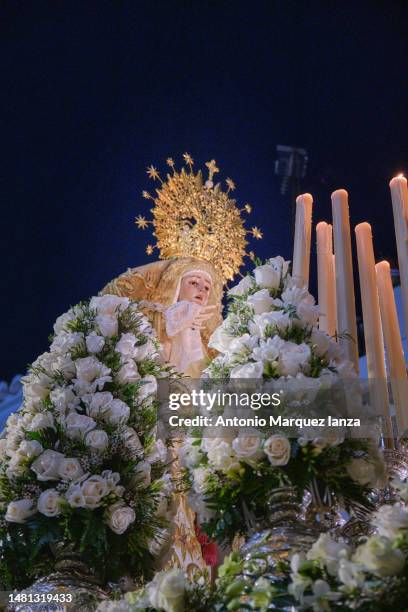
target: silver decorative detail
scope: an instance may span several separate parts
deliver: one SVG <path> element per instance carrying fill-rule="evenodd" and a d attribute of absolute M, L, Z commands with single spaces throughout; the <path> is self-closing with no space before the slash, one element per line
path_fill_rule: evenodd
<path fill-rule="evenodd" d="M 258 576 L 263 574 L 268 570 L 274 569 L 279 561 L 287 561 L 293 553 L 308 550 L 317 538 L 320 531 L 315 522 L 309 522 L 305 519 L 296 488 L 287 486 L 275 489 L 270 493 L 269 506 L 269 514 L 266 521 L 267 528 L 253 535 L 240 549 L 240 554 L 245 558 L 246 564 L 245 576 Z M 279 579 L 278 572 L 273 580 Z"/>
<path fill-rule="evenodd" d="M 53 573 L 48 576 L 39 579 L 29 587 L 14 595 L 19 595 L 18 600 L 6 608 L 6 612 L 92 612 L 96 609 L 98 602 L 108 599 L 108 595 L 100 586 L 100 580 L 97 575 L 82 558 L 79 554 L 67 550 L 58 554 Z M 47 601 L 52 595 L 54 600 Z M 72 596 L 72 602 L 67 600 Z"/>

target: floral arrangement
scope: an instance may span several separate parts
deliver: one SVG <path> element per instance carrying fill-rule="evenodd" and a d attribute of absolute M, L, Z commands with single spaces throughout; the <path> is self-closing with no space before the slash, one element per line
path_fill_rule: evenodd
<path fill-rule="evenodd" d="M 339 435 L 291 434 L 282 429 L 269 435 L 253 428 L 228 430 L 228 437 L 204 429 L 194 438 L 187 439 L 181 451 L 181 460 L 188 473 L 192 487 L 190 502 L 204 530 L 219 541 L 231 541 L 237 532 L 246 533 L 249 516 L 262 520 L 268 513 L 268 499 L 272 489 L 286 484 L 297 486 L 300 500 L 306 488 L 318 489 L 319 482 L 331 494 L 338 495 L 347 507 L 350 501 L 367 504 L 367 493 L 370 487 L 380 486 L 385 475 L 384 464 L 374 442 L 350 437 L 346 438 L 340 429 Z M 299 287 L 289 273 L 289 262 L 277 257 L 257 267 L 229 291 L 231 302 L 226 318 L 210 339 L 209 346 L 220 351 L 205 370 L 210 382 L 218 378 L 275 379 L 282 382 L 294 381 L 300 389 L 310 389 L 315 399 L 320 389 L 325 390 L 343 377 L 357 378 L 351 363 L 344 359 L 341 348 L 335 340 L 317 329 L 318 307 L 305 287 Z M 310 404 L 307 409 L 310 416 Z"/>
<path fill-rule="evenodd" d="M 152 558 L 166 534 L 164 517 L 172 485 L 168 468 L 168 449 L 157 420 L 157 379 L 172 374 L 161 362 L 153 329 L 136 304 L 128 299 L 106 294 L 79 304 L 57 319 L 49 351 L 43 354 L 33 363 L 24 379 L 24 402 L 21 410 L 10 416 L 0 446 L 0 575 L 3 586 L 24 587 L 36 576 L 49 572 L 51 554 L 61 547 L 82 553 L 87 563 L 111 579 L 124 574 L 140 575 L 148 573 Z"/>
<path fill-rule="evenodd" d="M 290 562 L 280 561 L 276 570 L 276 577 L 270 581 L 265 575 L 253 580 L 252 560 L 247 561 L 236 552 L 232 552 L 218 569 L 218 576 L 213 586 L 200 580 L 191 583 L 179 569 L 160 572 L 142 590 L 127 594 L 124 599 L 116 602 L 105 602 L 97 609 L 101 612 L 134 612 L 138 610 L 174 612 L 248 610 L 263 612 L 274 609 L 309 610 L 316 612 L 326 612 L 330 610 L 357 610 L 361 612 L 380 612 L 393 606 L 395 610 L 405 609 L 408 584 L 408 483 L 394 482 L 394 486 L 399 488 L 401 500 L 389 505 L 382 506 L 373 514 L 371 523 L 375 533 L 354 546 L 342 541 L 333 539 L 329 533 L 322 533 L 307 553 L 294 553 Z"/>

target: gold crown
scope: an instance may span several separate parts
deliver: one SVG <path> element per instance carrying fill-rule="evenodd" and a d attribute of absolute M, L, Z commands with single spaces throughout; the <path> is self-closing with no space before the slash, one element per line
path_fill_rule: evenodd
<path fill-rule="evenodd" d="M 226 178 L 227 190 L 223 191 L 219 182 L 214 187 L 213 178 L 219 170 L 214 159 L 206 163 L 209 177 L 204 183 L 201 169 L 195 174 L 193 170 L 193 159 L 186 152 L 183 157 L 188 169 L 183 166 L 178 173 L 172 158 L 167 158 L 167 165 L 172 169 L 172 174 L 167 174 L 167 180 L 163 181 L 155 167 L 151 166 L 146 170 L 150 178 L 160 183 L 155 197 L 145 190 L 142 194 L 144 198 L 152 200 L 155 204 L 151 211 L 154 219 L 150 222 L 142 215 L 136 216 L 135 223 L 141 229 L 146 229 L 150 223 L 154 228 L 153 234 L 157 242 L 156 246 L 148 245 L 146 251 L 149 256 L 157 247 L 160 259 L 195 257 L 211 262 L 225 281 L 232 280 L 242 264 L 244 256 L 255 257 L 252 252 L 247 253 L 245 249 L 247 245 L 246 235 L 249 234 L 258 239 L 262 238 L 262 232 L 256 227 L 246 230 L 241 215 L 244 211 L 250 214 L 252 206 L 246 203 L 243 208 L 238 209 L 235 200 L 230 197 L 230 193 L 236 188 L 232 179 Z"/>

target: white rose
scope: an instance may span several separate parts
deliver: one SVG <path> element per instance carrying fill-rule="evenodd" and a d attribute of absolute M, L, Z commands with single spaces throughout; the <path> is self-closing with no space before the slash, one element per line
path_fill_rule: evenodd
<path fill-rule="evenodd" d="M 31 469 L 36 475 L 38 480 L 42 481 L 55 480 L 59 480 L 59 467 L 64 455 L 61 453 L 48 449 L 43 452 L 31 465 Z"/>
<path fill-rule="evenodd" d="M 254 283 L 254 282 L 253 278 L 249 275 L 247 275 L 240 280 L 238 284 L 229 289 L 228 294 L 231 295 L 236 295 L 240 296 L 247 292 L 247 291 L 253 287 Z"/>
<path fill-rule="evenodd" d="M 115 533 L 121 535 L 128 529 L 129 525 L 135 521 L 136 517 L 134 510 L 128 506 L 123 505 L 122 502 L 118 502 L 110 507 L 107 514 L 107 523 L 111 530 Z"/>
<path fill-rule="evenodd" d="M 90 302 L 90 309 L 95 310 L 100 314 L 107 315 L 113 315 L 124 310 L 129 306 L 130 302 L 129 298 L 116 296 L 114 295 L 108 294 L 106 295 L 93 297 Z"/>
<path fill-rule="evenodd" d="M 249 378 L 253 379 L 262 377 L 264 367 L 262 362 L 258 361 L 259 362 L 250 362 L 243 365 L 239 365 L 234 367 L 231 371 L 230 376 L 232 378 Z"/>
<path fill-rule="evenodd" d="M 95 321 L 97 325 L 102 336 L 110 338 L 118 334 L 118 321 L 116 316 L 108 315 L 96 315 Z"/>
<path fill-rule="evenodd" d="M 5 516 L 5 520 L 9 522 L 19 523 L 23 523 L 32 515 L 36 513 L 36 508 L 35 508 L 31 499 L 23 499 L 11 502 L 7 505 L 7 510 Z"/>
<path fill-rule="evenodd" d="M 183 571 L 176 569 L 172 569 L 167 571 L 159 572 L 156 574 L 154 579 L 147 587 L 151 606 L 156 609 L 161 609 L 165 612 L 183 612 L 184 606 L 184 600 L 186 588 L 186 579 Z"/>
<path fill-rule="evenodd" d="M 281 271 L 275 269 L 275 267 L 269 264 L 264 264 L 266 265 L 259 266 L 254 269 L 254 274 L 256 282 L 261 288 L 274 289 L 279 288 L 281 280 Z"/>
<path fill-rule="evenodd" d="M 197 493 L 204 494 L 207 488 L 207 480 L 211 473 L 210 469 L 203 467 L 199 467 L 192 470 L 193 481 L 193 485 L 194 489 Z"/>
<path fill-rule="evenodd" d="M 342 558 L 339 560 L 338 571 L 338 576 L 341 582 L 345 585 L 350 589 L 356 589 L 360 587 L 364 584 L 365 579 L 365 575 L 363 571 L 361 566 L 355 563 L 346 558 Z"/>
<path fill-rule="evenodd" d="M 79 332 L 64 332 L 57 335 L 54 339 L 50 346 L 50 351 L 63 354 L 69 352 L 73 348 L 78 345 L 82 343 L 84 339 L 83 333 Z"/>
<path fill-rule="evenodd" d="M 337 571 L 340 559 L 348 554 L 349 550 L 348 546 L 343 542 L 337 542 L 331 537 L 329 533 L 322 533 L 307 553 L 307 559 L 312 560 L 322 560 L 326 565 L 329 573 L 334 576 Z"/>
<path fill-rule="evenodd" d="M 86 345 L 88 352 L 95 354 L 101 352 L 104 347 L 105 343 L 105 339 L 101 336 L 95 333 L 96 332 L 91 332 L 86 338 Z"/>
<path fill-rule="evenodd" d="M 310 339 L 310 343 L 315 346 L 315 351 L 319 356 L 323 356 L 327 354 L 333 342 L 330 337 L 326 332 L 321 331 L 317 329 L 313 329 Z M 334 342 L 334 344 L 338 344 Z"/>
<path fill-rule="evenodd" d="M 282 278 L 286 277 L 286 276 L 288 272 L 290 261 L 286 261 L 281 256 L 277 256 L 273 258 L 269 258 L 266 262 L 267 264 L 271 265 L 274 269 L 278 271 L 282 277 Z"/>
<path fill-rule="evenodd" d="M 270 311 L 274 300 L 270 295 L 268 289 L 262 289 L 251 295 L 247 299 L 247 303 L 251 305 L 254 311 L 257 315 L 265 313 Z"/>
<path fill-rule="evenodd" d="M 319 317 L 319 306 L 309 303 L 306 301 L 302 301 L 297 305 L 296 310 L 297 314 L 300 319 L 299 324 L 303 326 L 307 324 L 310 326 L 314 326 L 317 324 Z M 297 323 L 296 319 L 294 319 L 294 323 Z"/>
<path fill-rule="evenodd" d="M 58 516 L 61 512 L 61 505 L 62 499 L 58 492 L 54 489 L 49 489 L 42 492 L 39 497 L 37 507 L 39 512 L 49 517 L 53 517 Z"/>
<path fill-rule="evenodd" d="M 156 394 L 158 386 L 156 378 L 152 375 L 147 375 L 140 381 L 141 385 L 139 391 L 139 401 L 142 401 L 148 397 Z"/>
<path fill-rule="evenodd" d="M 383 577 L 395 575 L 400 573 L 404 567 L 405 563 L 405 557 L 402 551 L 393 547 L 393 543 L 387 538 L 380 536 L 370 536 L 366 542 L 358 547 L 352 559 L 356 563 L 361 565 L 369 571 Z"/>
<path fill-rule="evenodd" d="M 60 461 L 58 472 L 60 477 L 64 480 L 76 480 L 81 477 L 84 473 L 80 463 L 78 459 L 74 458 L 65 458 Z"/>
<path fill-rule="evenodd" d="M 152 340 L 149 338 L 145 343 L 136 346 L 135 360 L 139 362 L 149 357 L 153 356 L 158 352 Z"/>
<path fill-rule="evenodd" d="M 239 465 L 237 458 L 230 444 L 224 440 L 219 439 L 216 443 L 212 444 L 207 454 L 209 462 L 217 469 L 224 470 L 222 471 L 227 472 L 232 469 Z"/>
<path fill-rule="evenodd" d="M 65 379 L 70 380 L 75 376 L 75 364 L 70 355 L 57 355 L 57 358 L 53 361 L 52 368 L 51 367 L 53 373 L 61 373 Z"/>
<path fill-rule="evenodd" d="M 136 354 L 136 344 L 137 340 L 134 334 L 130 333 L 126 333 L 121 336 L 120 340 L 116 343 L 115 351 L 120 352 L 122 362 L 128 361 L 134 358 Z"/>
<path fill-rule="evenodd" d="M 132 486 L 142 485 L 147 487 L 151 482 L 151 464 L 147 461 L 140 461 L 135 467 L 133 471 L 134 476 L 132 478 L 131 482 Z"/>
<path fill-rule="evenodd" d="M 82 399 L 86 405 L 87 409 L 87 415 L 93 418 L 98 418 L 103 412 L 105 408 L 113 399 L 113 395 L 109 392 L 97 392 L 93 394 L 88 394 L 84 395 Z"/>
<path fill-rule="evenodd" d="M 163 440 L 157 439 L 151 451 L 146 459 L 149 463 L 164 462 L 167 460 L 168 451 L 166 445 L 161 441 Z"/>
<path fill-rule="evenodd" d="M 134 429 L 130 427 L 126 427 L 123 432 L 122 437 L 124 444 L 125 448 L 126 448 L 135 454 L 139 454 L 143 452 L 143 446 L 140 440 L 138 435 Z"/>
<path fill-rule="evenodd" d="M 246 333 L 241 336 L 234 338 L 230 345 L 229 350 L 229 354 L 231 355 L 243 357 L 249 357 L 254 347 L 258 344 L 259 340 L 258 336 L 252 336 Z"/>
<path fill-rule="evenodd" d="M 63 422 L 66 430 L 66 435 L 71 439 L 83 437 L 88 432 L 96 427 L 96 422 L 91 418 L 85 415 L 81 415 L 74 412 L 70 412 Z"/>
<path fill-rule="evenodd" d="M 280 353 L 279 364 L 279 370 L 281 375 L 286 376 L 295 376 L 310 363 L 311 351 L 309 346 L 306 343 L 298 344 L 291 342 L 286 342 L 282 348 Z"/>
<path fill-rule="evenodd" d="M 38 456 L 43 452 L 43 448 L 41 444 L 37 441 L 33 440 L 32 441 L 28 440 L 23 440 L 19 446 L 17 450 L 17 454 L 22 458 L 31 459 Z"/>
<path fill-rule="evenodd" d="M 295 279 L 292 278 L 288 286 L 287 285 L 282 293 L 281 298 L 282 302 L 287 305 L 296 305 L 302 302 L 306 302 L 310 304 L 314 304 L 315 302 L 314 298 L 308 291 L 307 287 L 304 285 L 299 287 Z"/>
<path fill-rule="evenodd" d="M 111 370 L 94 357 L 87 357 L 83 358 L 80 358 L 75 361 L 76 373 L 78 379 L 88 382 L 92 382 L 98 379 L 106 376 L 110 374 Z"/>
<path fill-rule="evenodd" d="M 366 485 L 372 488 L 378 487 L 379 482 L 379 473 L 378 468 L 374 461 L 368 461 L 362 458 L 353 458 L 347 466 L 347 471 L 351 478 L 362 485 Z"/>
<path fill-rule="evenodd" d="M 208 347 L 216 350 L 222 353 L 228 353 L 231 342 L 235 339 L 228 334 L 225 330 L 223 326 L 219 326 L 213 333 L 210 338 L 208 343 Z"/>
<path fill-rule="evenodd" d="M 394 539 L 398 536 L 401 529 L 408 529 L 408 507 L 404 504 L 398 502 L 392 505 L 383 505 L 375 512 L 371 520 L 371 522 L 377 529 L 380 536 L 384 536 L 390 539 Z"/>
<path fill-rule="evenodd" d="M 249 463 L 257 460 L 261 458 L 263 454 L 261 446 L 261 439 L 255 432 L 251 435 L 247 433 L 243 432 L 238 437 L 233 440 L 232 444 L 232 448 L 238 458 L 245 461 Z"/>
<path fill-rule="evenodd" d="M 90 448 L 97 451 L 102 452 L 108 448 L 109 444 L 109 439 L 107 434 L 105 431 L 101 430 L 94 429 L 86 434 L 85 439 L 85 444 Z"/>
<path fill-rule="evenodd" d="M 263 449 L 269 460 L 272 465 L 278 466 L 282 466 L 286 465 L 289 461 L 290 457 L 291 447 L 290 441 L 285 436 L 278 434 L 274 434 L 265 441 Z"/>
<path fill-rule="evenodd" d="M 68 331 L 67 327 L 68 323 L 74 320 L 75 320 L 76 316 L 74 312 L 70 310 L 70 311 L 59 316 L 53 326 L 55 335 L 56 334 L 58 334 L 63 331 Z"/>
<path fill-rule="evenodd" d="M 78 406 L 80 402 L 80 398 L 76 396 L 73 392 L 71 388 L 65 387 L 57 387 L 50 392 L 50 398 L 57 412 L 62 413 L 67 409 L 70 410 L 74 409 Z"/>
<path fill-rule="evenodd" d="M 249 330 L 252 335 L 257 335 L 264 338 L 266 330 L 271 327 L 274 328 L 276 327 L 278 331 L 283 331 L 290 325 L 291 321 L 288 313 L 277 310 L 258 315 L 254 315 L 253 320 L 249 324 Z"/>
<path fill-rule="evenodd" d="M 286 343 L 283 339 L 276 335 L 266 340 L 261 340 L 259 347 L 255 347 L 252 352 L 253 358 L 258 361 L 265 361 L 272 362 L 276 361 L 279 357 L 280 352 Z"/>
<path fill-rule="evenodd" d="M 132 361 L 124 363 L 118 372 L 117 377 L 118 381 L 123 384 L 134 382 L 140 379 L 140 375 L 138 371 L 137 365 Z"/>
<path fill-rule="evenodd" d="M 199 462 L 202 456 L 200 450 L 200 446 L 193 444 L 194 440 L 195 439 L 187 438 L 179 450 L 179 457 L 180 463 L 183 467 L 187 468 L 191 468 Z"/>
<path fill-rule="evenodd" d="M 130 409 L 128 405 L 119 399 L 114 399 L 110 402 L 104 407 L 102 415 L 103 419 L 108 423 L 112 425 L 117 425 L 121 423 L 125 423 L 128 419 L 130 414 Z"/>
<path fill-rule="evenodd" d="M 28 427 L 28 431 L 40 431 L 49 428 L 55 429 L 54 420 L 53 415 L 49 412 L 42 412 L 44 413 L 39 413 L 35 415 Z"/>
<path fill-rule="evenodd" d="M 84 502 L 84 507 L 91 509 L 97 508 L 100 504 L 103 497 L 109 493 L 108 485 L 105 479 L 102 476 L 94 475 L 81 483 L 81 491 L 83 496 Z"/>

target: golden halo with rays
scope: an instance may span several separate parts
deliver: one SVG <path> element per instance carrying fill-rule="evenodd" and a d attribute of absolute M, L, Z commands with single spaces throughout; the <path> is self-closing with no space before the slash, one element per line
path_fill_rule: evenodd
<path fill-rule="evenodd" d="M 159 183 L 155 197 L 146 191 L 142 192 L 143 198 L 155 202 L 152 210 L 153 220 L 149 221 L 140 214 L 134 221 L 140 229 L 144 229 L 150 224 L 154 227 L 153 235 L 156 239 L 156 246 L 148 245 L 147 252 L 150 256 L 157 247 L 160 259 L 193 257 L 211 262 L 225 281 L 232 280 L 242 264 L 245 256 L 252 256 L 244 250 L 248 243 L 246 238 L 248 234 L 258 239 L 262 238 L 262 232 L 256 227 L 246 230 L 241 212 L 251 212 L 252 207 L 246 203 L 243 208 L 239 209 L 230 194 L 235 188 L 235 184 L 229 177 L 225 180 L 227 187 L 223 192 L 220 182 L 214 186 L 213 177 L 219 170 L 214 159 L 205 164 L 208 170 L 208 179 L 204 182 L 201 170 L 195 173 L 193 169 L 194 161 L 189 153 L 184 153 L 183 158 L 185 165 L 177 172 L 173 158 L 166 159 L 172 174 L 167 174 L 166 180 L 162 179 L 157 169 L 151 165 L 147 170 L 148 176 Z"/>

